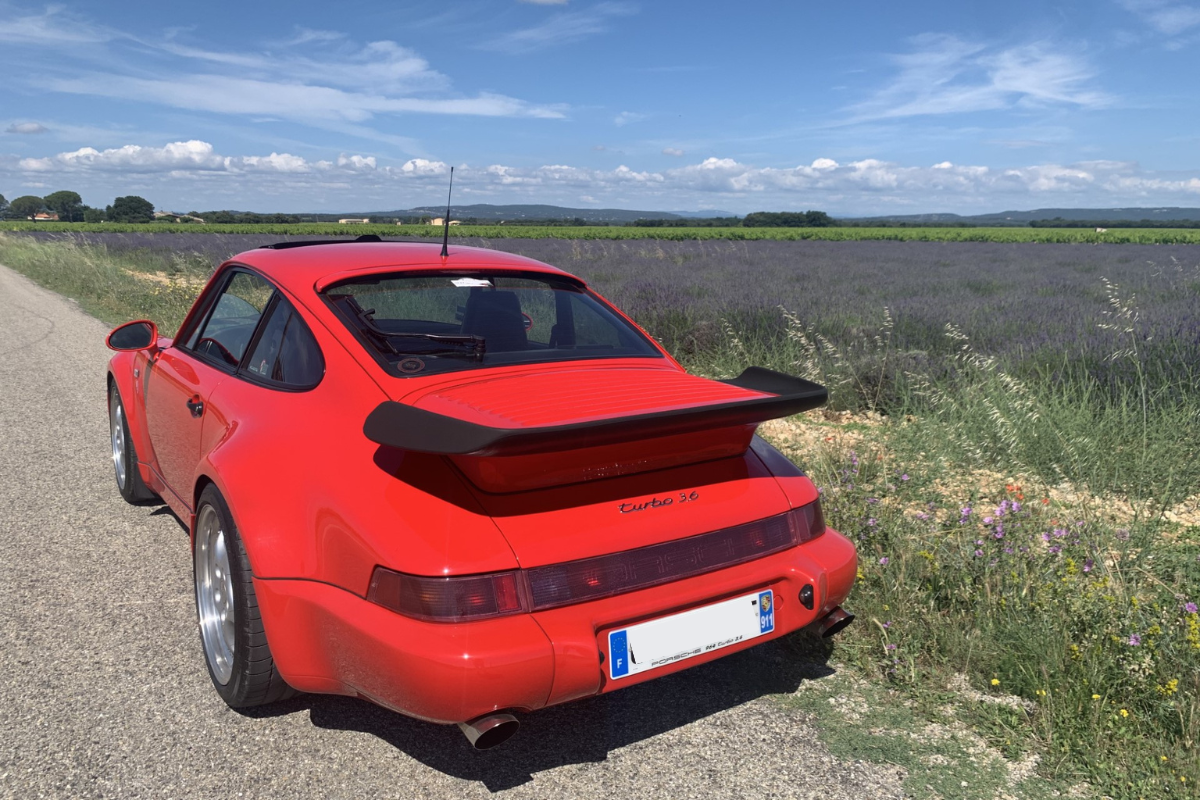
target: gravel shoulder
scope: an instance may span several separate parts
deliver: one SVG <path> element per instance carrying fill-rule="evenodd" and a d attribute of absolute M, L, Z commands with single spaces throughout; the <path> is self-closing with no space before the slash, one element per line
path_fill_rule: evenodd
<path fill-rule="evenodd" d="M 904 796 L 896 767 L 830 756 L 809 716 L 789 709 L 775 699 L 810 683 L 842 680 L 831 667 L 798 656 L 793 642 L 772 643 L 687 672 L 606 696 L 525 716 L 518 737 L 493 752 L 473 754 L 457 729 L 413 721 L 357 700 L 306 695 L 248 716 L 226 709 L 210 686 L 196 637 L 187 534 L 165 507 L 127 507 L 117 494 L 108 449 L 104 375 L 106 327 L 71 302 L 0 266 L 0 530 L 0 795 L 7 797 L 400 797 L 411 798 L 632 796 L 655 797 L 889 798 Z"/>

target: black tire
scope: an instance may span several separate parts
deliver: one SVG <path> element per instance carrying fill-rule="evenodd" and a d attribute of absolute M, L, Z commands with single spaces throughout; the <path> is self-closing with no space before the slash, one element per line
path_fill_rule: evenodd
<path fill-rule="evenodd" d="M 108 401 L 110 428 L 110 440 L 112 445 L 114 469 L 119 492 L 125 501 L 132 504 L 141 504 L 157 499 L 157 495 L 146 486 L 141 477 L 136 449 L 130 434 L 123 404 L 116 383 L 112 382 L 109 387 Z"/>
<path fill-rule="evenodd" d="M 275 666 L 262 621 L 253 585 L 250 563 L 228 506 L 216 486 L 210 484 L 202 493 L 197 507 L 195 543 L 193 549 L 193 564 L 196 601 L 202 649 L 210 677 L 217 692 L 230 708 L 241 709 L 265 705 L 292 697 L 297 693 L 283 680 Z M 224 615 L 213 616 L 215 598 L 219 598 L 222 592 L 212 587 L 231 586 L 233 622 L 228 624 Z M 214 581 L 213 576 L 222 574 L 208 566 L 214 563 L 213 554 L 220 552 L 219 537 L 223 537 L 223 545 L 228 567 L 228 581 Z M 232 658 L 226 657 L 224 644 L 232 644 Z M 215 607 L 228 609 L 228 602 L 217 599 Z M 220 531 L 215 535 L 207 528 L 215 521 Z M 219 636 L 221 640 L 212 642 L 205 637 Z M 207 607 L 210 623 L 204 622 Z"/>

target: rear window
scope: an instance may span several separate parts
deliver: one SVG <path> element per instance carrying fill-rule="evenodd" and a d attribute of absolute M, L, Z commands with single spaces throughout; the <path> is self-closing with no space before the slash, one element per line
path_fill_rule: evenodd
<path fill-rule="evenodd" d="M 395 375 L 408 376 L 512 364 L 526 364 L 568 360 L 662 356 L 649 340 L 604 303 L 571 282 L 540 275 L 434 274 L 374 276 L 340 283 L 324 291 L 324 297 L 371 354 Z"/>

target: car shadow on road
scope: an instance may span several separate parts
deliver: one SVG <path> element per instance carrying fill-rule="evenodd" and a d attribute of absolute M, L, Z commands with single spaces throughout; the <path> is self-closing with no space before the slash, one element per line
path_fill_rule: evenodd
<path fill-rule="evenodd" d="M 511 740 L 491 751 L 474 752 L 457 727 L 426 723 L 396 714 L 364 701 L 344 697 L 308 695 L 252 712 L 255 717 L 308 711 L 313 725 L 323 728 L 371 733 L 427 766 L 454 777 L 479 782 L 494 793 L 528 783 L 536 773 L 571 764 L 605 761 L 611 751 L 661 734 L 769 694 L 791 694 L 803 683 L 835 674 L 827 662 L 832 643 L 803 631 L 692 669 L 607 694 L 519 716 L 521 728 Z"/>

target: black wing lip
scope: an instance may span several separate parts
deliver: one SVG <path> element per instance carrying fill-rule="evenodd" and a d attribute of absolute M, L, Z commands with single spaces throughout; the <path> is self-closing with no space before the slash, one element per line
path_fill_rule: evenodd
<path fill-rule="evenodd" d="M 749 367 L 736 378 L 722 382 L 741 388 L 764 393 L 769 396 L 554 426 L 519 428 L 497 428 L 478 424 L 392 401 L 384 401 L 368 415 L 362 431 L 369 440 L 387 447 L 443 455 L 502 456 L 527 455 L 630 442 L 652 435 L 660 436 L 748 424 L 756 424 L 818 408 L 827 402 L 828 392 L 825 387 L 807 380 L 760 367 Z"/>

